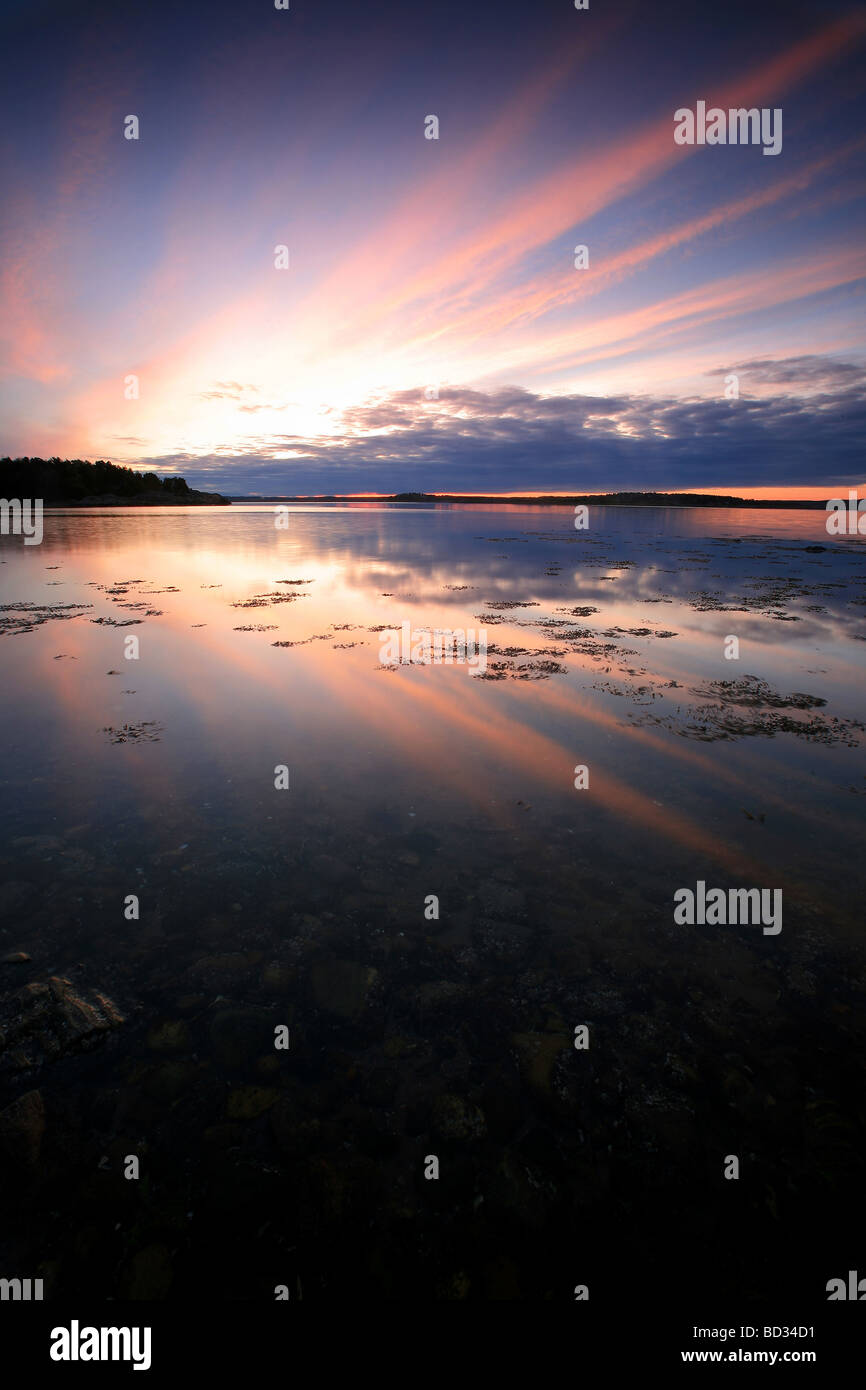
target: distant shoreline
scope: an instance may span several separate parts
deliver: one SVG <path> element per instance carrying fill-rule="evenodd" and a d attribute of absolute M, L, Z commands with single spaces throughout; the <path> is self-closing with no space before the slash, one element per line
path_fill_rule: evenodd
<path fill-rule="evenodd" d="M 826 510 L 826 502 L 806 499 L 766 500 L 745 499 L 721 495 L 666 493 L 620 493 L 570 496 L 544 495 L 535 497 L 500 495 L 419 494 L 402 493 L 392 495 L 370 496 L 346 495 L 271 496 L 231 495 L 226 499 L 233 503 L 248 504 L 332 503 L 365 505 L 396 502 L 431 506 L 443 504 L 456 505 L 478 505 L 503 504 L 554 507 L 594 506 L 673 507 L 772 510 Z"/>

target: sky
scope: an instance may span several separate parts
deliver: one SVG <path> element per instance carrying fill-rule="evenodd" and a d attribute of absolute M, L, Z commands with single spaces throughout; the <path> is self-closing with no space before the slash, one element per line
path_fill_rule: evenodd
<path fill-rule="evenodd" d="M 146 5 L 4 0 L 0 9 L 0 454 L 104 458 L 232 495 L 701 490 L 751 496 L 825 497 L 862 484 L 866 391 L 865 5 L 825 3 L 670 3 L 552 0 L 353 4 L 295 0 L 279 11 L 270 0 L 149 0 Z M 764 144 L 678 144 L 676 113 L 699 106 L 773 111 L 781 149 L 764 154 Z"/>

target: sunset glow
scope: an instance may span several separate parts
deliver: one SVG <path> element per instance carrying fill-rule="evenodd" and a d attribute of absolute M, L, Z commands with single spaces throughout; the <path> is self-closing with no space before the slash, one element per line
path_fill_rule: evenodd
<path fill-rule="evenodd" d="M 235 493 L 482 492 L 575 492 L 637 487 L 810 497 L 862 478 L 845 421 L 862 396 L 863 205 L 863 136 L 849 115 L 864 27 L 858 12 L 815 19 L 781 36 L 757 24 L 734 63 L 684 21 L 683 43 L 704 56 L 687 80 L 647 18 L 629 28 L 607 15 L 582 34 L 580 15 L 552 9 L 543 24 L 512 16 L 481 74 L 455 57 L 476 36 L 443 19 L 434 49 L 393 27 L 375 40 L 366 14 L 344 15 L 332 63 L 318 65 L 328 18 L 312 12 L 298 22 L 265 8 L 243 20 L 219 9 L 207 29 L 174 13 L 175 66 L 164 69 L 161 39 L 143 17 L 75 25 L 43 63 L 38 110 L 19 73 L 10 73 L 5 100 L 29 115 L 28 138 L 4 150 L 4 264 L 0 294 L 4 452 L 111 459 Z M 722 107 L 778 107 L 784 111 L 784 146 L 774 160 L 756 150 L 677 145 L 672 113 L 699 94 Z M 138 113 L 140 139 L 123 138 L 125 112 Z M 428 109 L 442 123 L 438 140 L 423 138 Z M 588 268 L 574 268 L 576 245 L 588 246 Z M 357 45 L 370 52 L 370 65 L 351 62 Z M 738 376 L 737 400 L 724 394 L 729 374 Z M 23 12 L 15 38 L 30 43 Z M 289 268 L 275 268 L 283 245 Z"/>

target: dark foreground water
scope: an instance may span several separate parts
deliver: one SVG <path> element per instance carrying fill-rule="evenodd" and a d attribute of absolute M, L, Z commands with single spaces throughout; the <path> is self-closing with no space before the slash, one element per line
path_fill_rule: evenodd
<path fill-rule="evenodd" d="M 866 577 L 862 540 L 828 538 L 823 514 L 594 509 L 584 532 L 566 509 L 371 507 L 292 508 L 287 530 L 275 528 L 273 507 L 46 514 L 43 545 L 0 540 L 3 755 L 0 879 L 0 1275 L 44 1278 L 47 1297 L 272 1300 L 279 1285 L 294 1299 L 568 1299 L 585 1283 L 593 1299 L 670 1298 L 685 1284 L 724 1300 L 826 1299 L 826 1281 L 861 1265 L 864 1170 L 863 854 Z M 782 890 L 781 925 L 676 923 L 674 893 L 711 887 Z M 387 664 L 383 638 L 408 629 L 486 631 L 486 664 Z"/>

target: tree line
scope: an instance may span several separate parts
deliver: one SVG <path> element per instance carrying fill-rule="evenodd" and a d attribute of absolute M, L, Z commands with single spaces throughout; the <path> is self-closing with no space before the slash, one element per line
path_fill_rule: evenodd
<path fill-rule="evenodd" d="M 141 472 L 103 460 L 90 461 L 77 459 L 25 457 L 17 458 L 5 457 L 0 460 L 0 495 L 7 498 L 41 498 L 46 501 L 57 500 L 73 500 L 107 495 L 123 497 L 160 493 L 180 497 L 190 494 L 191 490 L 183 477 L 170 477 L 161 479 L 153 473 Z"/>

